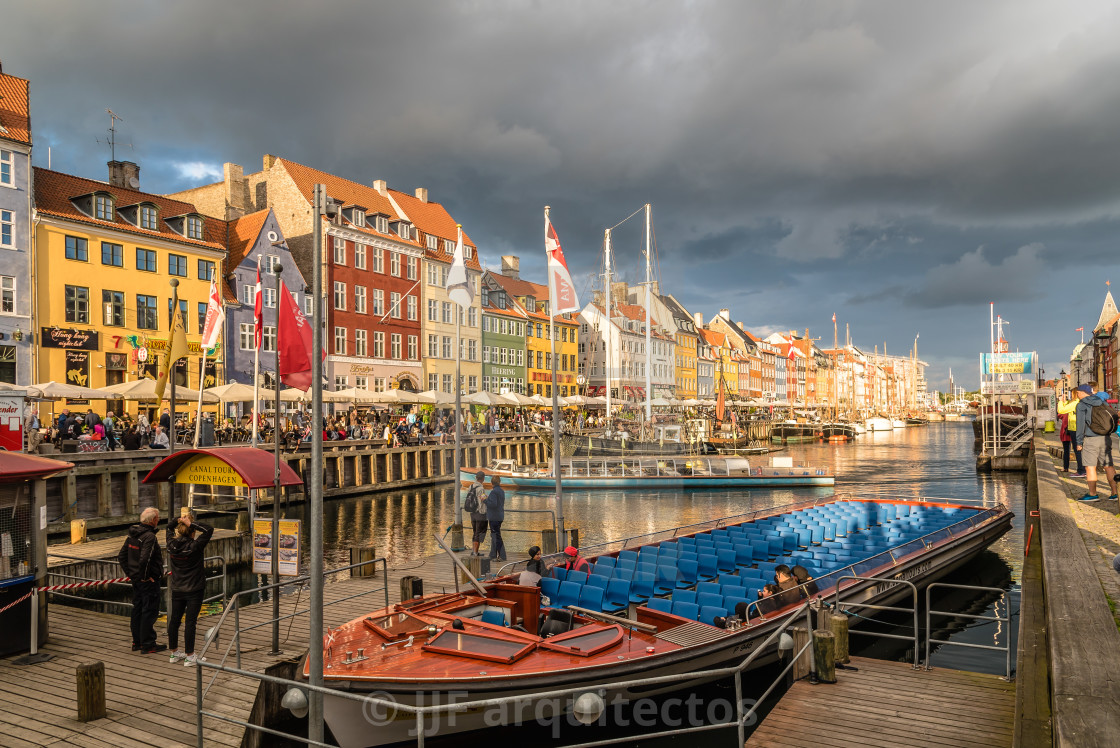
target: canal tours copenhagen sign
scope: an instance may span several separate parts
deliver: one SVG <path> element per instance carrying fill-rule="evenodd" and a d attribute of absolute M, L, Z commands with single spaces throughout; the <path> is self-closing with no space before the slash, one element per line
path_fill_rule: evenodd
<path fill-rule="evenodd" d="M 1034 351 L 1025 353 L 1011 353 L 981 354 L 981 366 L 983 375 L 1016 374 L 1033 374 Z"/>
<path fill-rule="evenodd" d="M 176 483 L 187 484 L 221 485 L 228 486 L 246 487 L 247 485 L 242 477 L 224 461 L 211 455 L 201 455 L 187 461 L 176 470 L 174 478 Z"/>

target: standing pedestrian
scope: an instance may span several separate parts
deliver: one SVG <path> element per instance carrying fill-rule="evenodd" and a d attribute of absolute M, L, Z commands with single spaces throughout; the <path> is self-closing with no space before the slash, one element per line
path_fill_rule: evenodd
<path fill-rule="evenodd" d="M 1085 477 L 1085 472 L 1081 450 L 1078 449 L 1076 408 L 1079 399 L 1075 396 L 1067 401 L 1059 401 L 1057 410 L 1060 417 L 1065 417 L 1067 421 L 1065 428 L 1069 439 L 1070 449 L 1076 457 L 1077 471 L 1071 474 L 1071 477 Z"/>
<path fill-rule="evenodd" d="M 500 476 L 495 475 L 491 477 L 492 489 L 485 500 L 487 520 L 491 537 L 491 543 L 489 556 L 491 560 L 496 558 L 502 561 L 506 561 L 506 552 L 501 533 L 501 527 L 504 517 L 505 494 L 501 486 Z"/>
<path fill-rule="evenodd" d="M 1063 463 L 1062 472 L 1069 472 L 1071 453 L 1076 457 L 1076 471 L 1073 475 L 1084 474 L 1084 469 L 1082 465 L 1081 452 L 1076 449 L 1075 438 L 1076 427 L 1070 425 L 1071 414 L 1059 413 L 1059 436 L 1063 449 Z"/>
<path fill-rule="evenodd" d="M 37 408 L 31 407 L 27 414 L 24 425 L 27 438 L 27 449 L 28 453 L 37 453 L 42 437 L 40 430 L 41 426 Z"/>
<path fill-rule="evenodd" d="M 1116 423 L 1111 410 L 1099 396 L 1094 394 L 1091 386 L 1087 384 L 1076 387 L 1075 394 L 1079 401 L 1076 408 L 1078 450 L 1082 451 L 1082 458 L 1086 473 L 1087 493 L 1077 500 L 1084 502 L 1094 502 L 1099 500 L 1097 493 L 1097 469 L 1103 467 L 1111 492 L 1110 499 L 1117 499 L 1117 486 L 1111 450 L 1111 434 L 1116 430 Z M 1105 417 L 1106 423 L 1099 423 L 1098 413 Z"/>
<path fill-rule="evenodd" d="M 154 507 L 147 507 L 141 514 L 139 523 L 130 527 L 128 535 L 118 555 L 119 564 L 133 586 L 133 595 L 131 620 L 132 650 L 147 654 L 167 650 L 166 645 L 157 643 L 154 625 L 159 613 L 159 599 L 164 570 L 162 553 L 159 546 L 155 530 L 159 520 L 159 511 Z"/>
<path fill-rule="evenodd" d="M 479 556 L 479 546 L 484 541 L 487 531 L 487 512 L 484 504 L 485 490 L 483 482 L 486 474 L 482 471 L 478 471 L 475 476 L 475 481 L 469 488 L 464 501 L 464 509 L 469 512 L 472 529 L 472 556 Z"/>
<path fill-rule="evenodd" d="M 194 521 L 190 513 L 169 524 L 169 532 L 173 532 L 173 537 L 167 543 L 171 569 L 170 589 L 171 593 L 171 609 L 168 621 L 168 645 L 173 650 L 170 656 L 171 664 L 183 660 L 185 665 L 192 666 L 198 662 L 195 653 L 196 623 L 202 604 L 206 579 L 204 571 L 205 548 L 214 531 L 210 526 Z M 179 627 L 185 615 L 184 650 L 179 649 L 178 642 Z"/>
<path fill-rule="evenodd" d="M 115 451 L 117 445 L 115 432 L 117 423 L 113 411 L 109 410 L 102 422 L 107 442 L 107 447 L 108 451 Z"/>

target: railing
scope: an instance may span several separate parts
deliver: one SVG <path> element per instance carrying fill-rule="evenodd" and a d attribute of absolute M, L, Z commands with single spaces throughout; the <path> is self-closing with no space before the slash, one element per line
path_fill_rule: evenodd
<path fill-rule="evenodd" d="M 1002 597 L 1006 592 L 1003 588 L 935 582 L 926 587 L 926 628 L 925 669 L 931 671 L 930 658 L 930 647 L 932 638 L 930 624 L 931 615 L 939 615 L 958 618 L 966 618 L 971 620 L 994 621 L 1009 625 L 1011 617 L 1009 605 L 1007 616 L 988 616 L 948 611 L 933 610 L 931 606 L 931 592 L 935 587 L 1000 593 Z M 938 640 L 942 646 L 948 645 L 1005 652 L 1005 673 L 1004 680 L 1011 681 L 1011 663 L 1010 630 L 1008 627 L 1004 646 L 977 644 L 947 640 Z"/>
<path fill-rule="evenodd" d="M 912 607 L 906 608 L 848 601 L 843 604 L 847 607 L 855 607 L 880 611 L 912 613 L 913 619 L 913 632 L 911 636 L 907 636 L 883 632 L 863 631 L 854 628 L 849 632 L 864 635 L 913 642 L 913 669 L 920 669 L 919 659 L 920 645 L 920 634 L 918 614 L 918 594 L 917 587 L 911 582 L 907 580 L 890 579 L 875 577 L 867 577 L 852 575 L 844 575 L 839 581 L 846 579 L 883 584 L 887 584 L 892 586 L 905 585 L 911 588 L 913 603 Z M 840 588 L 839 583 L 834 594 L 833 605 L 834 610 L 840 610 Z"/>
<path fill-rule="evenodd" d="M 985 450 L 996 456 L 1003 456 L 1020 447 L 1028 441 L 1033 435 L 1033 428 L 1030 419 L 1026 419 L 1006 435 L 1002 435 L 998 433 L 989 433 L 985 442 Z"/>
<path fill-rule="evenodd" d="M 619 691 L 698 681 L 711 681 L 730 677 L 735 679 L 735 721 L 697 725 L 641 734 L 646 739 L 704 732 L 736 726 L 740 746 L 745 742 L 745 729 L 756 714 L 758 704 L 772 692 L 802 655 L 813 650 L 814 636 L 808 600 L 737 665 L 699 671 L 635 679 L 611 683 L 610 689 Z M 416 746 L 425 745 L 425 724 L 428 719 L 449 713 L 466 713 L 475 710 L 501 708 L 512 705 L 523 707 L 528 703 L 550 700 L 557 701 L 576 695 L 594 694 L 603 710 L 607 705 L 604 685 L 577 686 L 535 693 L 528 697 L 523 695 L 422 706 L 410 705 L 374 695 L 362 695 L 210 663 L 199 660 L 196 674 L 197 746 L 204 746 L 203 717 L 215 719 L 266 735 L 270 735 L 321 748 L 332 748 L 328 744 L 240 720 L 221 712 L 206 709 L 203 704 L 202 668 L 215 669 L 215 677 L 221 672 L 307 693 L 318 693 L 324 697 L 361 702 L 364 714 L 412 714 L 415 719 Z M 809 634 L 808 641 L 798 650 L 760 698 L 746 710 L 742 687 L 742 674 L 765 652 L 770 651 L 789 626 L 803 618 Z M 589 748 L 633 741 L 635 735 L 571 744 L 567 748 Z M 815 674 L 817 665 L 810 654 L 810 672 Z"/>
<path fill-rule="evenodd" d="M 243 628 L 240 624 L 241 599 L 245 596 L 267 592 L 279 595 L 281 588 L 296 585 L 302 585 L 310 581 L 310 576 L 301 576 L 289 580 L 244 590 L 234 594 L 225 608 L 217 624 L 207 632 L 204 644 L 199 654 L 199 662 L 204 657 L 212 642 L 218 639 L 227 617 L 232 609 L 234 617 L 234 632 L 218 667 L 223 667 L 233 648 L 237 668 L 241 669 L 241 638 L 244 633 L 308 613 L 310 608 L 295 610 L 291 613 Z M 362 567 L 381 564 L 384 584 L 359 593 L 324 603 L 324 608 L 377 592 L 384 592 L 385 608 L 389 607 L 387 560 L 383 558 L 377 558 L 329 570 L 323 572 L 324 581 L 329 576 Z M 214 681 L 213 677 L 206 687 L 207 692 Z"/>

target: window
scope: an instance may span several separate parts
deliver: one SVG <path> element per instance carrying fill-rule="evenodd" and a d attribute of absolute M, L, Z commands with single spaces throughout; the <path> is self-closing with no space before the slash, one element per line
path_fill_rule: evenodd
<path fill-rule="evenodd" d="M 123 245 L 106 242 L 102 242 L 101 246 L 102 260 L 102 264 L 119 267 L 123 267 Z"/>
<path fill-rule="evenodd" d="M 438 239 L 435 235 L 428 234 L 426 237 L 426 244 L 428 248 L 434 250 L 438 249 Z"/>
<path fill-rule="evenodd" d="M 376 229 L 381 233 L 388 233 L 388 218 L 384 216 L 378 216 L 376 223 Z"/>
<path fill-rule="evenodd" d="M 472 306 L 468 311 L 468 327 L 478 327 L 478 312 L 476 308 Z"/>
<path fill-rule="evenodd" d="M 438 267 L 433 263 L 428 263 L 427 268 L 427 279 L 428 285 L 436 286 L 440 285 L 439 280 L 439 274 Z"/>
<path fill-rule="evenodd" d="M 474 339 L 468 339 L 468 355 L 467 360 L 472 361 L 477 360 L 477 345 L 478 341 Z"/>
<path fill-rule="evenodd" d="M 340 327 L 336 326 L 334 329 L 334 353 L 338 355 L 346 355 L 347 345 L 346 346 L 347 330 L 345 327 Z"/>
<path fill-rule="evenodd" d="M 522 349 L 517 350 L 517 366 L 524 366 L 525 361 L 524 360 L 525 351 Z"/>
<path fill-rule="evenodd" d="M 0 246 L 10 247 L 14 246 L 14 215 L 13 211 L 5 210 L 0 210 Z"/>
<path fill-rule="evenodd" d="M 197 327 L 199 335 L 203 333 L 205 326 L 205 320 L 207 315 L 208 303 L 203 303 L 201 302 L 197 304 Z"/>
<path fill-rule="evenodd" d="M 455 250 L 455 242 L 445 238 L 444 243 L 444 251 L 448 254 L 453 254 Z"/>
<path fill-rule="evenodd" d="M 378 247 L 374 249 L 373 256 L 373 271 L 380 273 L 384 273 L 384 261 L 382 248 Z"/>
<path fill-rule="evenodd" d="M 168 254 L 168 273 L 174 276 L 187 277 L 187 265 L 185 256 L 173 254 Z"/>
<path fill-rule="evenodd" d="M 95 198 L 95 218 L 100 220 L 113 221 L 113 202 L 111 197 L 104 195 L 97 195 Z"/>
<path fill-rule="evenodd" d="M 179 299 L 179 311 L 182 317 L 185 331 L 188 319 L 187 314 L 187 301 L 184 299 Z M 172 299 L 168 297 L 168 315 L 170 320 L 173 314 Z"/>
<path fill-rule="evenodd" d="M 0 313 L 9 314 L 14 314 L 16 311 L 16 278 L 12 276 L 0 276 Z"/>
<path fill-rule="evenodd" d="M 483 390 L 486 391 L 496 392 L 498 378 L 495 376 L 495 382 L 494 389 L 492 389 L 491 382 L 491 377 L 485 374 L 482 378 L 483 386 Z"/>
<path fill-rule="evenodd" d="M 363 244 L 355 243 L 355 255 L 354 264 L 355 268 L 365 270 L 367 262 L 367 246 Z"/>
<path fill-rule="evenodd" d="M 214 279 L 215 263 L 208 260 L 199 259 L 197 262 L 197 266 L 198 278 L 202 280 L 211 281 Z"/>
<path fill-rule="evenodd" d="M 385 334 L 382 332 L 374 332 L 374 358 L 384 358 L 385 354 Z"/>
<path fill-rule="evenodd" d="M 382 392 L 386 391 L 386 378 L 382 377 L 374 377 L 374 392 Z"/>
<path fill-rule="evenodd" d="M 472 256 L 473 250 L 469 245 L 464 244 L 464 258 L 469 260 Z"/>
<path fill-rule="evenodd" d="M 89 316 L 88 303 L 89 299 L 88 288 L 65 285 L 65 318 L 67 322 L 89 324 Z"/>
<path fill-rule="evenodd" d="M 483 315 L 482 322 L 482 332 L 487 333 L 485 332 L 490 332 L 490 318 Z"/>
<path fill-rule="evenodd" d="M 402 335 L 398 333 L 393 333 L 391 336 L 391 357 L 395 360 L 400 360 L 402 357 Z"/>
<path fill-rule="evenodd" d="M 484 345 L 482 349 L 482 363 L 486 364 L 490 364 L 490 355 L 491 347 Z"/>
<path fill-rule="evenodd" d="M 400 238 L 409 239 L 411 235 L 410 225 L 404 222 L 399 222 L 397 228 L 397 233 Z"/>
<path fill-rule="evenodd" d="M 477 375 L 470 375 L 468 378 L 468 390 L 471 394 L 478 391 L 478 379 Z"/>
<path fill-rule="evenodd" d="M 412 335 L 408 335 L 408 360 L 418 360 L 418 336 Z"/>
<path fill-rule="evenodd" d="M 401 295 L 397 292 L 391 292 L 390 297 L 390 313 L 393 318 L 401 319 L 401 307 L 400 309 Z"/>
<path fill-rule="evenodd" d="M 415 296 L 411 295 L 407 297 L 407 318 L 414 321 L 418 319 L 417 300 Z"/>
<path fill-rule="evenodd" d="M 354 311 L 358 313 L 364 314 L 367 312 L 366 305 L 366 297 L 367 289 L 363 286 L 357 285 L 354 287 L 355 297 L 355 304 Z"/>
<path fill-rule="evenodd" d="M 372 311 L 374 315 L 384 315 L 384 291 L 381 289 L 374 289 L 373 294 L 373 309 Z"/>
<path fill-rule="evenodd" d="M 84 261 L 88 261 L 88 244 L 87 239 L 73 236 L 65 236 L 65 255 L 66 259 Z"/>
<path fill-rule="evenodd" d="M 12 187 L 14 186 L 13 164 L 14 156 L 13 152 L 9 150 L 0 149 L 0 185 Z"/>
<path fill-rule="evenodd" d="M 446 301 L 442 303 L 442 322 L 448 324 L 453 323 L 452 312 L 452 303 Z"/>
<path fill-rule="evenodd" d="M 241 303 L 246 306 L 255 306 L 256 288 L 255 283 L 247 283 L 241 287 Z"/>
<path fill-rule="evenodd" d="M 407 279 L 415 281 L 418 277 L 418 258 L 411 256 L 407 257 Z"/>
<path fill-rule="evenodd" d="M 158 312 L 156 304 L 156 297 L 148 295 L 137 295 L 137 327 L 141 329 L 149 329 L 153 330 L 158 329 Z"/>
<path fill-rule="evenodd" d="M 346 266 L 346 247 L 345 240 L 336 237 L 333 239 L 334 255 L 334 261 L 335 265 Z"/>
<path fill-rule="evenodd" d="M 443 384 L 443 391 L 446 393 L 453 393 L 452 384 L 452 380 L 453 378 L 451 374 L 445 374 L 442 376 Z"/>
<path fill-rule="evenodd" d="M 450 336 L 443 336 L 442 343 L 443 358 L 448 359 L 452 359 L 452 354 L 453 350 L 452 339 Z"/>
<path fill-rule="evenodd" d="M 390 273 L 392 276 L 399 277 L 401 272 L 400 253 L 398 252 L 390 252 Z"/>
<path fill-rule="evenodd" d="M 262 304 L 264 307 L 273 308 L 276 306 L 276 288 L 269 288 L 267 287 L 262 289 L 263 300 Z"/>
<path fill-rule="evenodd" d="M 189 216 L 186 220 L 186 233 L 188 238 L 199 240 L 203 239 L 203 220 L 197 216 Z"/>
<path fill-rule="evenodd" d="M 303 298 L 304 314 L 309 317 L 313 315 L 314 307 L 313 300 L 310 294 L 305 294 Z"/>
<path fill-rule="evenodd" d="M 355 385 L 354 385 L 356 389 L 367 390 L 368 388 L 368 381 L 367 377 L 363 376 L 355 376 Z"/>
<path fill-rule="evenodd" d="M 367 355 L 367 331 L 362 329 L 355 329 L 355 355 L 363 357 Z"/>
<path fill-rule="evenodd" d="M 269 273 L 275 273 L 275 268 L 279 263 L 279 255 L 263 255 L 261 258 L 261 266 L 262 272 Z"/>
<path fill-rule="evenodd" d="M 139 219 L 139 225 L 141 228 L 154 231 L 158 229 L 158 216 L 157 209 L 153 206 L 140 206 L 138 215 Z"/>
<path fill-rule="evenodd" d="M 240 349 L 244 351 L 253 351 L 255 347 L 254 323 L 240 323 L 239 328 L 239 341 Z"/>
<path fill-rule="evenodd" d="M 334 309 L 344 311 L 347 309 L 346 300 L 346 284 L 341 282 L 336 281 L 333 285 L 334 291 Z"/>
<path fill-rule="evenodd" d="M 496 362 L 506 366 L 509 362 L 508 357 L 509 349 L 503 347 L 495 349 L 498 354 L 499 362 Z"/>
<path fill-rule="evenodd" d="M 428 378 L 428 390 L 438 390 L 439 384 L 439 375 L 434 373 L 429 373 Z"/>
<path fill-rule="evenodd" d="M 348 385 L 348 377 L 346 376 L 336 375 L 334 381 L 336 391 L 339 390 L 346 389 Z"/>
<path fill-rule="evenodd" d="M 434 322 L 438 321 L 439 309 L 439 302 L 433 299 L 429 299 L 428 304 L 428 314 L 427 318 L 429 322 Z"/>
<path fill-rule="evenodd" d="M 428 335 L 428 358 L 439 358 L 439 340 L 437 335 Z"/>

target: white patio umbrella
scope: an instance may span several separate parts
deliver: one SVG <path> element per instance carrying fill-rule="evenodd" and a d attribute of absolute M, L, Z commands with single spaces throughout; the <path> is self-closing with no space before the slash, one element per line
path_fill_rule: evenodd
<path fill-rule="evenodd" d="M 424 402 L 420 397 L 419 393 L 401 389 L 391 389 L 380 392 L 374 393 L 372 402 L 384 404 L 416 404 Z"/>
<path fill-rule="evenodd" d="M 463 404 L 493 406 L 500 406 L 509 405 L 510 403 L 501 399 L 498 395 L 485 391 L 481 391 L 462 397 Z"/>
<path fill-rule="evenodd" d="M 455 401 L 454 395 L 449 393 L 442 392 L 438 390 L 429 390 L 416 394 L 421 403 L 443 405 L 453 405 Z"/>
<path fill-rule="evenodd" d="M 656 397 L 651 400 L 649 404 L 653 407 L 670 407 L 673 403 L 666 399 L 662 397 Z"/>
<path fill-rule="evenodd" d="M 718 403 L 714 400 L 707 399 L 705 400 L 700 400 L 699 403 L 701 406 L 708 407 L 715 407 Z"/>
<path fill-rule="evenodd" d="M 253 387 L 237 382 L 205 389 L 204 393 L 208 395 L 213 395 L 223 402 L 248 402 L 253 400 L 254 394 Z"/>
<path fill-rule="evenodd" d="M 332 402 L 351 402 L 357 404 L 367 404 L 377 402 L 376 397 L 377 393 L 367 390 L 355 387 L 351 387 L 330 393 L 333 397 Z"/>
<path fill-rule="evenodd" d="M 546 398 L 542 395 L 538 394 L 535 394 L 528 399 L 535 405 L 542 407 L 551 407 L 552 403 L 551 398 Z"/>
<path fill-rule="evenodd" d="M 602 407 L 606 405 L 606 399 L 592 396 L 585 399 L 584 405 L 590 407 Z"/>
<path fill-rule="evenodd" d="M 686 407 L 693 407 L 701 405 L 700 401 L 692 398 L 682 400 L 679 405 Z"/>
<path fill-rule="evenodd" d="M 519 405 L 531 405 L 535 404 L 532 398 L 519 393 L 509 392 L 511 393 L 501 394 L 497 397 L 501 399 L 508 401 L 508 404 Z"/>
<path fill-rule="evenodd" d="M 573 395 L 566 398 L 565 399 L 568 405 L 574 405 L 578 406 L 582 405 L 586 405 L 591 398 L 586 397 L 582 395 Z"/>
<path fill-rule="evenodd" d="M 100 392 L 107 393 L 112 393 L 111 397 L 139 401 L 156 400 L 156 379 L 144 378 L 138 380 L 107 386 Z M 199 391 L 183 386 L 176 386 L 176 402 L 197 402 L 199 398 Z M 211 394 L 203 394 L 203 403 L 219 403 L 219 398 Z M 163 395 L 163 400 L 170 400 L 170 386 L 166 386 Z M 105 394 L 88 396 L 104 398 Z"/>

